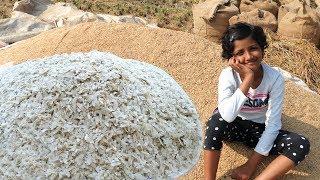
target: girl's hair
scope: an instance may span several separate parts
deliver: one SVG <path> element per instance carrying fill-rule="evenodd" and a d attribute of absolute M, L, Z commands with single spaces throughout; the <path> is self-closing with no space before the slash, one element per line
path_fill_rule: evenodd
<path fill-rule="evenodd" d="M 235 24 L 228 27 L 228 29 L 224 33 L 222 37 L 222 49 L 223 49 L 222 53 L 222 57 L 226 59 L 230 59 L 233 55 L 234 47 L 234 41 L 237 40 L 241 40 L 246 38 L 250 36 L 259 45 L 263 52 L 268 46 L 268 44 L 266 40 L 266 36 L 263 30 L 260 26 L 256 26 L 243 22 L 239 22 Z"/>

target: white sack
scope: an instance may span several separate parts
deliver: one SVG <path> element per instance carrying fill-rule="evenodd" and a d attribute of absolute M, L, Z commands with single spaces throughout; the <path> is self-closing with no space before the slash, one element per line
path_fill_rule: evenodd
<path fill-rule="evenodd" d="M 6 43 L 13 43 L 19 41 L 35 36 L 44 31 L 46 31 L 55 27 L 53 24 L 49 24 L 29 15 L 26 16 L 17 18 L 12 18 L 0 19 L 0 41 L 2 41 Z"/>

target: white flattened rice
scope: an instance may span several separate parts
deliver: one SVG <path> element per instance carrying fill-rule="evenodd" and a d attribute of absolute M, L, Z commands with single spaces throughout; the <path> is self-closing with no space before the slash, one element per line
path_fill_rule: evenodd
<path fill-rule="evenodd" d="M 89 53 L 78 53 L 58 55 L 9 67 L 0 71 L 0 179 L 60 179 L 65 178 L 70 179 L 169 179 L 184 174 L 197 163 L 200 153 L 202 140 L 200 119 L 192 103 L 186 94 L 176 82 L 166 73 L 153 65 L 133 60 L 125 60 L 109 53 L 93 51 Z"/>

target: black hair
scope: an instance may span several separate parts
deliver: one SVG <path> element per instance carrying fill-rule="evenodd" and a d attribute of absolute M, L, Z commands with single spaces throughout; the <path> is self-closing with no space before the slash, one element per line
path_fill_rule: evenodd
<path fill-rule="evenodd" d="M 224 33 L 222 37 L 222 57 L 226 59 L 230 59 L 233 55 L 234 47 L 234 41 L 237 40 L 241 40 L 246 38 L 250 36 L 259 45 L 263 52 L 268 46 L 268 44 L 266 40 L 266 36 L 263 30 L 260 26 L 256 26 L 243 22 L 239 22 L 235 24 L 228 27 L 228 28 Z"/>

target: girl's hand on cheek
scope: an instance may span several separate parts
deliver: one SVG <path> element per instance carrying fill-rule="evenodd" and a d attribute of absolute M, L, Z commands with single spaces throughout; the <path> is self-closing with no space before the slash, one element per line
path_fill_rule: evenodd
<path fill-rule="evenodd" d="M 247 94 L 252 83 L 254 78 L 254 73 L 251 69 L 247 67 L 243 64 L 241 64 L 239 60 L 238 60 L 234 57 L 233 57 L 229 59 L 228 64 L 229 66 L 237 72 L 238 72 L 242 80 L 242 82 L 239 87 L 239 88 L 245 95 Z"/>
<path fill-rule="evenodd" d="M 233 57 L 230 58 L 228 62 L 228 65 L 237 72 L 239 73 L 240 77 L 242 77 L 244 79 L 250 78 L 251 80 L 253 77 L 254 73 L 251 69 L 244 65 L 245 64 L 240 63 L 240 61 L 233 56 Z"/>

